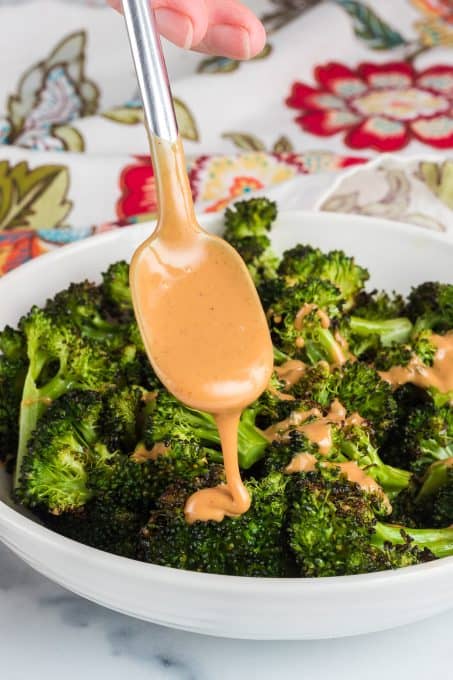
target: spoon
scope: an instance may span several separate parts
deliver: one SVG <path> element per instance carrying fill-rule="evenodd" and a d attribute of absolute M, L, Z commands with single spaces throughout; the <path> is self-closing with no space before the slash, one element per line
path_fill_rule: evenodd
<path fill-rule="evenodd" d="M 258 295 L 245 264 L 233 248 L 223 240 L 203 230 L 196 220 L 182 143 L 178 131 L 173 103 L 162 49 L 153 13 L 148 0 L 123 0 L 123 9 L 144 108 L 159 199 L 159 217 L 154 232 L 136 251 L 131 262 L 130 281 L 135 313 L 149 359 L 158 377 L 173 395 L 190 407 L 210 412 L 216 418 L 222 440 L 227 486 L 200 492 L 186 510 L 187 519 L 221 519 L 226 514 L 239 514 L 247 509 L 250 501 L 240 479 L 237 457 L 237 430 L 240 413 L 262 393 L 268 384 L 273 369 L 273 350 L 267 323 Z"/>

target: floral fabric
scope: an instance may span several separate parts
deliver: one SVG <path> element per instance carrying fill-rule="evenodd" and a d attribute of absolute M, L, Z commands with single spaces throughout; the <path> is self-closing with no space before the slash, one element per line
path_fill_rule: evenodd
<path fill-rule="evenodd" d="M 166 48 L 179 126 L 185 143 L 192 193 L 199 212 L 221 211 L 231 202 L 258 191 L 276 197 L 285 208 L 306 207 L 369 214 L 367 194 L 360 191 L 372 177 L 364 164 L 385 152 L 397 151 L 413 161 L 409 198 L 407 184 L 393 180 L 390 193 L 383 194 L 388 216 L 448 232 L 451 221 L 453 182 L 449 159 L 453 146 L 453 12 L 451 0 L 330 0 L 252 0 L 249 4 L 262 18 L 268 31 L 268 44 L 261 55 L 247 63 L 183 52 L 168 44 Z M 157 212 L 157 197 L 135 78 L 122 19 L 99 0 L 0 0 L 0 275 L 31 258 L 75 240 L 152 217 Z M 355 165 L 354 191 L 338 194 L 338 180 Z M 429 196 L 442 205 L 441 217 L 427 202 Z M 413 204 L 424 218 L 410 220 Z M 414 192 L 427 198 L 421 208 Z"/>

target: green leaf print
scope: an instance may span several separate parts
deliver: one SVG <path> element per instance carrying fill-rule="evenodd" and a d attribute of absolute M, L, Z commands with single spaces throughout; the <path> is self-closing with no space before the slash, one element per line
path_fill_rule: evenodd
<path fill-rule="evenodd" d="M 31 170 L 25 161 L 11 167 L 8 161 L 0 161 L 0 230 L 9 230 L 19 228 L 26 229 L 53 228 L 60 227 L 72 208 L 72 203 L 66 199 L 69 187 L 69 174 L 66 166 L 52 165 L 41 166 Z"/>
<path fill-rule="evenodd" d="M 366 42 L 371 49 L 380 50 L 392 49 L 399 46 L 406 45 L 407 42 L 401 34 L 386 23 L 368 6 L 364 3 L 353 0 L 335 0 L 335 2 L 345 10 L 353 20 L 353 29 L 356 36 Z"/>

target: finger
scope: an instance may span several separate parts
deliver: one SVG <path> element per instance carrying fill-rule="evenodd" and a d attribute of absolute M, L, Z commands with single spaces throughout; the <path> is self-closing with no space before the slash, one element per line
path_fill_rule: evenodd
<path fill-rule="evenodd" d="M 159 31 L 163 36 L 178 46 L 189 50 L 195 44 L 199 44 L 206 34 L 208 26 L 208 12 L 205 0 L 197 0 L 197 3 L 192 0 L 149 0 L 155 11 L 156 20 Z M 108 0 L 109 4 L 118 11 L 122 11 L 122 0 Z"/>
<path fill-rule="evenodd" d="M 206 34 L 199 44 L 194 41 L 194 47 L 198 50 L 235 59 L 248 59 L 254 57 L 262 51 L 265 45 L 266 39 L 265 29 L 254 13 L 237 0 L 207 0 L 208 18 L 209 23 Z"/>
<path fill-rule="evenodd" d="M 265 46 L 265 29 L 254 14 L 237 0 L 183 0 L 149 0 L 155 10 L 159 32 L 172 42 L 181 47 L 237 59 L 246 59 L 257 55 Z M 121 11 L 121 0 L 108 0 L 110 5 Z"/>

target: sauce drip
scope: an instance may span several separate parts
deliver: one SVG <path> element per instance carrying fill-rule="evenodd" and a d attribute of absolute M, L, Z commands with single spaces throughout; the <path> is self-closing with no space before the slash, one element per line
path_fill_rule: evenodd
<path fill-rule="evenodd" d="M 339 468 L 349 481 L 358 484 L 364 491 L 378 495 L 382 500 L 389 513 L 392 511 L 390 501 L 380 485 L 370 476 L 366 474 L 362 468 L 354 461 L 347 462 L 339 463 L 321 462 L 321 465 L 327 467 L 335 467 Z M 293 474 L 310 472 L 316 470 L 317 461 L 316 457 L 309 453 L 301 453 L 296 455 L 286 467 L 285 472 L 289 474 Z"/>
<path fill-rule="evenodd" d="M 294 326 L 297 330 L 301 330 L 303 326 L 303 321 L 305 317 L 313 311 L 315 311 L 321 322 L 321 326 L 325 329 L 330 328 L 330 321 L 329 317 L 326 312 L 318 308 L 316 304 L 310 303 L 305 303 L 301 308 L 297 314 L 295 318 Z"/>
<path fill-rule="evenodd" d="M 298 383 L 304 375 L 306 370 L 306 365 L 302 361 L 296 360 L 288 360 L 279 366 L 275 367 L 275 372 L 280 380 L 284 382 L 286 388 L 290 388 Z"/>
<path fill-rule="evenodd" d="M 148 449 L 143 445 L 138 446 L 132 454 L 131 459 L 138 463 L 143 463 L 149 460 L 155 461 L 161 456 L 166 454 L 169 448 L 162 442 L 158 442 L 151 448 L 153 449 Z"/>
<path fill-rule="evenodd" d="M 432 366 L 425 366 L 418 357 L 413 357 L 407 366 L 395 366 L 387 371 L 380 372 L 380 376 L 393 387 L 396 388 L 407 383 L 411 383 L 419 387 L 426 389 L 432 387 L 436 388 L 442 393 L 446 393 L 453 390 L 453 333 L 449 333 L 443 336 L 433 334 L 430 339 L 431 342 L 437 349 Z"/>
<path fill-rule="evenodd" d="M 186 517 L 189 522 L 211 519 L 219 522 L 226 515 L 239 515 L 247 510 L 250 504 L 249 495 L 241 480 L 237 457 L 237 434 L 240 415 L 243 409 L 257 399 L 269 382 L 273 368 L 273 350 L 265 315 L 245 264 L 233 249 L 221 239 L 203 231 L 196 221 L 181 140 L 174 144 L 152 137 L 151 142 L 159 195 L 160 217 L 155 233 L 135 253 L 131 266 L 131 287 L 137 319 L 148 355 L 156 373 L 167 389 L 186 405 L 213 414 L 219 428 L 225 465 L 226 485 L 197 492 L 187 502 Z"/>
<path fill-rule="evenodd" d="M 346 418 L 346 410 L 342 404 L 336 399 L 332 403 L 326 416 L 324 416 L 319 409 L 315 408 L 305 411 L 294 411 L 287 419 L 269 427 L 265 432 L 265 436 L 271 441 L 288 441 L 290 437 L 290 432 L 295 430 L 304 434 L 308 440 L 318 446 L 320 454 L 325 456 L 329 454 L 332 448 L 332 438 L 331 425 L 336 424 L 347 427 L 359 425 L 365 421 L 358 413 L 354 413 L 350 416 Z"/>
<path fill-rule="evenodd" d="M 185 507 L 185 516 L 188 523 L 211 520 L 221 521 L 225 515 L 231 517 L 241 515 L 249 509 L 251 503 L 249 493 L 242 483 L 231 486 L 231 482 L 227 485 L 220 485 L 216 487 L 203 489 L 193 494 L 188 500 Z M 226 480 L 240 479 L 240 473 L 237 454 L 237 429 L 239 424 L 240 412 L 236 413 L 217 415 L 216 420 L 222 444 Z"/>

